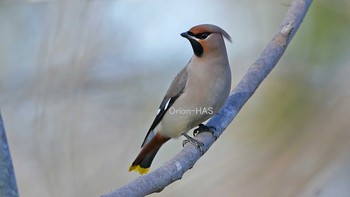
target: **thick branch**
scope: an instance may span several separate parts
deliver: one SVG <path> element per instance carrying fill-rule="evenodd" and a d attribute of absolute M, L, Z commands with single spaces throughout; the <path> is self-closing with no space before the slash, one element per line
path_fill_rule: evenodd
<path fill-rule="evenodd" d="M 286 15 L 276 33 L 253 65 L 249 69 L 243 78 L 232 92 L 225 105 L 216 115 L 211 118 L 207 125 L 216 128 L 215 136 L 219 137 L 237 114 L 243 106 L 278 62 L 300 25 L 306 14 L 313 0 L 294 0 L 291 5 Z M 160 192 L 167 186 L 173 182 L 181 178 L 185 172 L 191 168 L 201 156 L 200 151 L 189 142 L 178 154 L 161 167 L 144 176 L 141 176 L 129 183 L 104 195 L 104 197 L 125 196 L 144 196 L 156 192 Z M 197 135 L 196 138 L 205 144 L 203 150 L 206 152 L 215 141 L 215 137 L 208 132 L 204 132 Z"/>
<path fill-rule="evenodd" d="M 12 164 L 12 162 L 8 145 L 4 127 L 1 115 L 1 112 L 0 114 L 0 196 L 13 197 L 17 197 L 18 193 L 15 176 Z"/>

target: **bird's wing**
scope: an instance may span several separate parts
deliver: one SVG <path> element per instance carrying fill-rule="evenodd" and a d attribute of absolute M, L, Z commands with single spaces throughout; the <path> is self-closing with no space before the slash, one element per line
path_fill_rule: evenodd
<path fill-rule="evenodd" d="M 176 76 L 172 82 L 162 102 L 161 103 L 156 116 L 141 146 L 142 147 L 153 137 L 151 134 L 152 132 L 162 119 L 165 114 L 167 111 L 182 94 L 184 92 L 187 81 L 187 66 L 181 70 Z"/>

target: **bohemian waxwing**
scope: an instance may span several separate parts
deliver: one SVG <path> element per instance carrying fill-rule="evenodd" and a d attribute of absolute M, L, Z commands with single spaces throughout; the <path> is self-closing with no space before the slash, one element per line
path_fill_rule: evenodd
<path fill-rule="evenodd" d="M 195 53 L 187 64 L 176 76 L 172 82 L 163 100 L 160 105 L 158 112 L 141 146 L 142 149 L 130 167 L 129 171 L 135 170 L 142 174 L 147 173 L 156 154 L 162 145 L 171 138 L 176 138 L 183 135 L 193 141 L 186 133 L 190 130 L 208 119 L 216 113 L 224 104 L 229 95 L 231 86 L 231 73 L 223 36 L 231 42 L 229 34 L 219 27 L 211 24 L 203 24 L 191 28 L 190 30 L 181 34 L 181 36 L 187 38 L 190 42 Z"/>

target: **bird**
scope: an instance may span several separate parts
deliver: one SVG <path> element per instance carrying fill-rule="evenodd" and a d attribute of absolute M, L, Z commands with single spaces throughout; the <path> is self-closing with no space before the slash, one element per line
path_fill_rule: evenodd
<path fill-rule="evenodd" d="M 179 72 L 173 80 L 160 105 L 157 114 L 146 135 L 141 146 L 141 150 L 129 168 L 129 171 L 137 171 L 142 175 L 148 172 L 154 158 L 161 147 L 165 143 L 170 139 L 179 137 L 183 134 L 189 141 L 200 145 L 201 143 L 188 135 L 187 132 L 197 126 L 207 128 L 202 123 L 219 111 L 226 101 L 229 95 L 231 88 L 231 71 L 228 59 L 224 38 L 231 42 L 231 38 L 229 34 L 221 28 L 215 25 L 209 24 L 201 24 L 191 28 L 187 31 L 180 34 L 184 38 L 188 39 L 193 49 L 193 54 L 186 66 Z"/>

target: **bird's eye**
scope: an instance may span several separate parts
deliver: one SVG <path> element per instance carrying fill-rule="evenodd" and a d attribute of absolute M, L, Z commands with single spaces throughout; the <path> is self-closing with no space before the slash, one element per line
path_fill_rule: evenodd
<path fill-rule="evenodd" d="M 203 40 L 207 38 L 210 34 L 211 33 L 205 32 L 201 33 L 200 33 L 196 35 L 197 38 Z"/>

